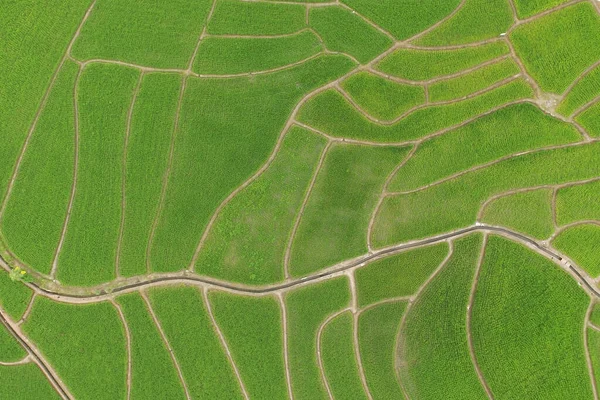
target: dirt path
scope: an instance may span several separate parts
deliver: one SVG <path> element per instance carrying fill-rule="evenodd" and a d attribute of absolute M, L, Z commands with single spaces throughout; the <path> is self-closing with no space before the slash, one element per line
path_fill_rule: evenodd
<path fill-rule="evenodd" d="M 131 399 L 132 377 L 132 348 L 131 333 L 127 322 L 121 307 L 113 298 L 110 301 L 115 308 L 118 314 L 125 331 L 126 340 L 127 362 L 127 373 L 126 378 L 127 396 L 127 400 Z"/>
<path fill-rule="evenodd" d="M 0 366 L 10 367 L 13 366 L 17 366 L 27 364 L 33 362 L 33 361 L 30 355 L 28 353 L 23 359 L 13 362 L 4 362 L 0 361 Z"/>

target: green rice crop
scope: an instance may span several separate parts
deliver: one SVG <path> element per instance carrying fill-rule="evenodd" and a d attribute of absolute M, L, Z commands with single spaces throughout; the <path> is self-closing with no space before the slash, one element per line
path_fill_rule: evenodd
<path fill-rule="evenodd" d="M 426 80 L 442 76 L 456 73 L 476 66 L 482 62 L 496 58 L 509 53 L 509 47 L 503 42 L 496 42 L 476 47 L 469 47 L 461 49 L 443 50 L 429 49 L 431 50 L 398 49 L 377 63 L 376 68 L 385 73 L 402 78 L 418 81 Z"/>
<path fill-rule="evenodd" d="M 396 343 L 400 322 L 406 307 L 406 302 L 394 302 L 379 305 L 360 314 L 358 329 L 361 358 L 368 388 L 374 399 L 387 399 L 391 398 L 400 399 L 404 398 L 396 373 Z"/>
<path fill-rule="evenodd" d="M 155 67 L 170 68 L 186 68 L 195 47 L 212 4 L 212 0 L 202 0 L 191 2 L 184 0 L 171 0 L 167 2 L 156 2 L 148 3 L 142 0 L 130 0 L 128 1 L 116 1 L 98 2 L 81 32 L 73 48 L 73 55 L 82 60 L 98 58 L 113 59 Z"/>
<path fill-rule="evenodd" d="M 600 253 L 598 250 L 600 243 L 600 226 L 591 224 L 579 225 L 567 229 L 559 234 L 552 242 L 553 246 L 571 259 L 591 276 L 595 278 L 600 274 Z"/>
<path fill-rule="evenodd" d="M 514 0 L 515 7 L 519 18 L 525 18 L 530 17 L 541 12 L 560 5 L 568 1 L 569 0 Z"/>
<path fill-rule="evenodd" d="M 520 25 L 510 34 L 510 39 L 513 43 L 518 56 L 522 59 L 528 72 L 539 84 L 544 91 L 559 94 L 565 90 L 571 82 L 584 72 L 591 65 L 600 58 L 600 46 L 596 46 L 600 39 L 600 16 L 592 4 L 586 2 L 574 5 L 542 17 L 532 22 Z"/>
<path fill-rule="evenodd" d="M 0 366 L 0 398 L 7 399 L 14 399 L 18 397 L 20 399 L 41 399 L 48 400 L 61 398 L 36 364 L 32 363 L 13 366 Z"/>
<path fill-rule="evenodd" d="M 355 13 L 341 7 L 333 6 L 335 7 L 322 7 L 312 8 L 309 15 L 310 21 L 310 25 L 319 35 L 323 40 L 324 44 L 328 50 L 345 52 L 353 56 L 361 63 L 367 63 L 392 45 L 392 40 L 381 32 L 366 22 Z"/>
<path fill-rule="evenodd" d="M 426 46 L 455 45 L 479 41 L 499 36 L 501 33 L 506 32 L 513 22 L 512 13 L 510 6 L 506 0 L 467 0 L 459 11 L 450 19 L 446 21 L 432 31 L 417 40 L 417 44 Z"/>
<path fill-rule="evenodd" d="M 402 1 L 392 0 L 381 0 L 377 1 L 367 0 L 343 0 L 342 2 L 352 8 L 384 29 L 388 31 L 398 39 L 403 40 L 408 38 L 422 31 L 431 26 L 452 12 L 459 5 L 459 0 L 406 0 Z"/>
<path fill-rule="evenodd" d="M 524 81 L 519 79 L 475 97 L 450 104 L 426 107 L 418 110 L 392 125 L 382 125 L 374 123 L 368 120 L 357 110 L 338 92 L 332 89 L 319 94 L 304 104 L 299 113 L 298 119 L 303 122 L 334 136 L 383 142 L 395 142 L 416 139 L 459 124 L 501 105 L 521 99 L 534 97 L 532 90 Z"/>
<path fill-rule="evenodd" d="M 299 62 L 322 51 L 322 46 L 317 36 L 312 31 L 304 31 L 290 36 L 270 38 L 209 37 L 201 41 L 193 70 L 201 74 L 211 74 L 224 75 L 267 70 Z"/>
<path fill-rule="evenodd" d="M 210 291 L 209 298 L 212 306 L 214 317 L 224 336 L 248 393 L 251 398 L 268 399 L 284 398 L 288 395 L 283 354 L 282 325 L 281 309 L 278 301 L 273 297 L 250 297 L 238 296 L 223 292 Z"/>
<path fill-rule="evenodd" d="M 200 292 L 195 287 L 175 287 L 150 289 L 149 295 L 153 309 L 159 320 L 180 367 L 184 378 L 192 398 L 203 399 L 234 399 L 243 398 L 239 385 L 210 319 Z"/>
<path fill-rule="evenodd" d="M 326 391 L 319 372 L 316 348 L 316 341 L 318 328 L 327 316 L 349 305 L 350 298 L 349 283 L 347 277 L 340 277 L 317 284 L 300 288 L 286 294 L 285 301 L 287 312 L 287 337 L 288 343 L 289 365 L 293 395 L 295 399 L 317 399 L 326 397 Z"/>
<path fill-rule="evenodd" d="M 0 134 L 2 138 L 0 149 L 0 199 L 4 197 L 13 169 L 38 107 L 56 69 L 90 2 L 89 0 L 75 0 L 67 2 L 55 0 L 40 2 L 18 2 L 4 3 L 0 17 L 0 73 L 2 80 L 0 87 L 0 108 L 3 116 L 0 120 Z"/>
<path fill-rule="evenodd" d="M 482 68 L 458 77 L 436 82 L 428 87 L 430 101 L 445 101 L 463 98 L 468 95 L 484 89 L 493 85 L 520 72 L 519 68 L 512 59 L 508 58 L 501 61 Z"/>
<path fill-rule="evenodd" d="M 18 282 L 14 282 L 9 278 L 9 274 L 3 271 L 0 271 L 0 307 L 15 321 L 19 320 L 26 310 L 32 295 L 34 292 L 22 283 Z"/>
<path fill-rule="evenodd" d="M 481 222 L 508 227 L 514 230 L 519 231 L 539 239 L 547 239 L 554 231 L 551 201 L 552 195 L 552 189 L 541 189 L 539 190 L 517 193 L 495 199 L 486 206 Z"/>
<path fill-rule="evenodd" d="M 572 277 L 545 258 L 520 245 L 498 236 L 490 236 L 474 300 L 471 325 L 474 350 L 482 373 L 496 398 L 513 399 L 537 398 L 544 399 L 588 399 L 593 396 L 584 354 L 582 327 L 590 299 Z"/>
<path fill-rule="evenodd" d="M 591 101 L 596 97 L 600 95 L 600 66 L 597 66 L 581 78 L 566 94 L 566 95 L 558 106 L 556 111 L 563 115 L 568 116 L 572 115 L 575 111 L 587 103 Z"/>
<path fill-rule="evenodd" d="M 321 354 L 324 373 L 334 398 L 347 399 L 368 399 L 362 386 L 355 354 L 353 338 L 353 317 L 350 311 L 346 311 L 328 322 L 323 329 L 321 339 Z"/>
<path fill-rule="evenodd" d="M 563 225 L 582 220 L 596 220 L 600 221 L 600 208 L 598 208 L 598 200 L 600 197 L 600 181 L 596 181 L 580 185 L 576 185 L 559 189 L 557 193 L 556 204 L 557 224 Z"/>
<path fill-rule="evenodd" d="M 133 293 L 116 298 L 125 316 L 131 336 L 131 363 L 132 367 L 131 384 L 131 397 L 140 399 L 159 398 L 172 399 L 185 398 L 185 393 L 178 376 L 176 368 L 170 357 L 168 349 L 160 335 L 159 331 L 150 314 L 144 301 L 139 294 Z"/>
<path fill-rule="evenodd" d="M 397 164 L 406 156 L 409 148 L 387 147 L 372 147 L 345 145 L 333 145 L 330 149 L 315 183 L 302 217 L 291 249 L 290 272 L 292 276 L 302 276 L 349 258 L 361 255 L 368 251 L 366 234 L 372 212 L 376 205 L 386 178 Z"/>
<path fill-rule="evenodd" d="M 494 195 L 508 190 L 543 185 L 551 185 L 591 178 L 600 175 L 600 145 L 593 143 L 572 147 L 545 151 L 519 156 L 499 163 L 484 169 L 468 173 L 456 179 L 411 194 L 391 196 L 385 200 L 375 221 L 373 232 L 373 241 L 375 246 L 383 246 L 399 242 L 437 234 L 473 224 L 478 211 L 485 200 Z"/>
<path fill-rule="evenodd" d="M 63 248 L 59 258 L 58 278 L 64 283 L 76 285 L 93 285 L 110 280 L 116 275 L 114 266 L 121 214 L 121 176 L 127 115 L 138 76 L 136 71 L 113 65 L 93 64 L 86 68 L 82 74 L 78 92 L 79 112 L 79 158 L 76 194 Z"/>
<path fill-rule="evenodd" d="M 381 77 L 370 73 L 366 71 L 362 71 L 345 79 L 341 84 L 343 88 L 361 108 L 374 117 L 383 120 L 391 120 L 399 116 L 411 108 L 424 103 L 425 99 L 424 89 L 419 86 L 404 85 Z"/>
<path fill-rule="evenodd" d="M 153 221 L 158 208 L 163 179 L 167 165 L 176 109 L 181 83 L 181 77 L 177 75 L 161 74 L 149 74 L 144 76 L 134 106 L 126 155 L 125 190 L 125 210 L 119 269 L 122 276 L 140 275 L 146 272 L 146 251 Z"/>
<path fill-rule="evenodd" d="M 405 252 L 376 261 L 366 266 L 356 270 L 355 274 L 358 296 L 358 303 L 360 307 L 382 300 L 396 297 L 413 295 L 440 264 L 448 253 L 449 249 L 447 242 L 421 248 Z"/>
<path fill-rule="evenodd" d="M 306 27 L 305 20 L 305 8 L 303 5 L 283 4 L 271 4 L 264 2 L 250 2 L 234 0 L 217 0 L 215 9 L 206 31 L 211 34 L 265 35 L 272 35 L 292 33 L 300 30 Z"/>
<path fill-rule="evenodd" d="M 73 90 L 75 78 L 78 68 L 73 62 L 66 62 L 60 73 L 25 154 L 6 209 L 2 219 L 2 230 L 8 246 L 14 254 L 26 264 L 42 273 L 49 273 L 62 230 L 69 200 L 73 181 L 74 150 L 73 99 Z"/>
<path fill-rule="evenodd" d="M 28 355 L 25 350 L 20 344 L 4 326 L 0 326 L 0 361 L 5 363 L 10 362 L 15 362 L 21 360 Z"/>
<path fill-rule="evenodd" d="M 467 307 L 482 242 L 482 236 L 478 234 L 465 237 L 456 241 L 454 252 L 447 265 L 429 284 L 419 296 L 407 315 L 399 337 L 398 351 L 399 365 L 399 376 L 410 398 L 429 399 L 478 399 L 485 398 L 485 393 L 480 383 L 469 352 L 467 325 Z"/>
<path fill-rule="evenodd" d="M 600 327 L 600 303 L 595 303 L 593 306 L 591 315 L 590 316 L 590 322 L 599 327 Z"/>
<path fill-rule="evenodd" d="M 596 102 L 584 112 L 578 115 L 575 119 L 581 126 L 583 126 L 591 137 L 600 137 L 600 102 Z"/>
<path fill-rule="evenodd" d="M 207 238 L 196 264 L 198 270 L 205 274 L 225 280 L 252 283 L 271 283 L 284 280 L 283 263 L 288 240 L 307 189 L 316 168 L 321 153 L 325 146 L 325 139 L 299 127 L 293 127 L 286 135 L 274 161 L 264 173 L 245 189 L 235 196 L 221 212 Z"/>
<path fill-rule="evenodd" d="M 600 385 L 600 332 L 595 330 L 591 328 L 587 328 L 586 332 L 588 340 L 588 345 L 590 358 L 592 362 L 592 366 L 594 378 L 597 386 Z"/>
<path fill-rule="evenodd" d="M 255 173 L 268 158 L 281 131 L 295 106 L 305 94 L 349 71 L 355 65 L 347 57 L 336 55 L 318 57 L 297 67 L 275 73 L 246 78 L 226 79 L 201 79 L 189 78 L 182 106 L 179 129 L 174 150 L 174 158 L 165 200 L 165 207 L 158 224 L 151 254 L 152 268 L 157 271 L 173 271 L 188 267 L 206 224 L 211 215 L 228 194 Z"/>
<path fill-rule="evenodd" d="M 42 352 L 46 360 L 52 365 L 76 399 L 120 399 L 126 397 L 126 379 L 127 361 L 125 332 L 116 310 L 110 303 L 104 302 L 87 305 L 75 305 L 58 303 L 41 296 L 36 301 L 29 317 L 22 327 L 24 332 Z"/>
<path fill-rule="evenodd" d="M 464 126 L 442 135 L 423 142 L 415 153 L 396 174 L 390 183 L 389 189 L 393 191 L 412 190 L 467 169 L 511 154 L 546 146 L 577 142 L 582 138 L 575 128 L 544 113 L 532 104 L 523 103 L 509 106 L 482 117 Z"/>

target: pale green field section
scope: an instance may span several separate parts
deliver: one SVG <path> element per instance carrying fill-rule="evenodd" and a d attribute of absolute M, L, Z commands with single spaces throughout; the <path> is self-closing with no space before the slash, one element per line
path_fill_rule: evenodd
<path fill-rule="evenodd" d="M 600 253 L 598 249 L 600 245 L 600 225 L 592 224 L 583 224 L 570 227 L 563 231 L 553 239 L 552 244 L 555 248 L 570 258 L 580 267 L 592 277 L 594 278 L 600 275 Z"/>
<path fill-rule="evenodd" d="M 600 137 L 600 101 L 597 100 L 592 105 L 583 112 L 575 117 L 575 120 L 582 125 L 583 128 L 585 128 L 590 136 L 595 138 Z"/>
<path fill-rule="evenodd" d="M 597 207 L 600 196 L 600 181 L 594 181 L 582 184 L 565 187 L 558 190 L 556 198 L 556 206 L 557 222 L 559 226 L 568 224 L 579 221 L 588 220 L 595 220 L 600 221 L 600 209 Z"/>
<path fill-rule="evenodd" d="M 586 72 L 583 73 L 578 81 L 574 83 L 574 85 L 567 90 L 563 99 L 557 108 L 558 112 L 566 116 L 572 115 L 578 110 L 580 110 L 600 95 L 600 67 L 596 66 L 595 67 Z"/>

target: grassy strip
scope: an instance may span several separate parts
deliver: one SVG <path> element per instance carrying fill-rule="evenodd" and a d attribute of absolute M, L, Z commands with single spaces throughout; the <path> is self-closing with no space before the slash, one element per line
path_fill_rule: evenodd
<path fill-rule="evenodd" d="M 376 68 L 385 73 L 401 78 L 419 81 L 431 79 L 440 76 L 452 74 L 470 68 L 474 67 L 483 62 L 509 53 L 508 45 L 503 42 L 496 42 L 476 47 L 469 47 L 461 49 L 445 50 L 431 50 L 399 49 L 395 51 L 376 64 Z"/>
<path fill-rule="evenodd" d="M 23 330 L 38 347 L 77 399 L 117 399 L 124 398 L 126 394 L 126 372 L 127 368 L 126 341 L 124 329 L 114 307 L 106 302 L 84 305 L 70 305 L 54 302 L 41 296 L 36 302 L 29 317 L 23 326 Z"/>
<path fill-rule="evenodd" d="M 355 64 L 343 56 L 332 55 L 319 57 L 296 67 L 275 73 L 246 78 L 226 79 L 188 79 L 181 112 L 179 130 L 174 150 L 174 158 L 165 201 L 165 206 L 158 225 L 151 254 L 152 268 L 157 271 L 174 271 L 188 267 L 207 222 L 222 201 L 261 167 L 268 158 L 293 108 L 306 93 L 348 72 Z"/>
<path fill-rule="evenodd" d="M 590 107 L 584 112 L 575 117 L 576 122 L 580 123 L 588 133 L 592 137 L 600 137 L 600 102 L 597 102 Z"/>
<path fill-rule="evenodd" d="M 226 339 L 232 356 L 239 371 L 248 393 L 251 398 L 267 399 L 286 398 L 287 394 L 287 387 L 283 355 L 282 324 L 281 311 L 279 303 L 274 297 L 262 297 L 258 298 L 238 296 L 223 292 L 212 291 L 208 294 L 216 321 Z"/>
<path fill-rule="evenodd" d="M 600 95 L 600 66 L 597 66 L 578 81 L 566 95 L 556 109 L 556 111 L 563 115 L 568 116 L 572 115 L 576 110 L 592 100 L 597 96 Z"/>
<path fill-rule="evenodd" d="M 489 224 L 505 226 L 517 231 L 519 231 L 539 239 L 547 239 L 554 231 L 551 203 L 552 193 L 552 189 L 542 189 L 533 191 L 518 193 L 498 198 L 489 203 L 486 207 L 481 221 Z"/>
<path fill-rule="evenodd" d="M 456 241 L 454 252 L 446 267 L 430 283 L 420 295 L 407 315 L 399 338 L 399 376 L 410 398 L 429 399 L 451 398 L 462 399 L 478 399 L 485 398 L 485 393 L 479 381 L 469 353 L 466 319 L 469 298 L 482 243 L 482 235 L 476 234 Z"/>
<path fill-rule="evenodd" d="M 598 252 L 598 247 L 600 243 L 600 226 L 591 224 L 573 226 L 560 233 L 552 242 L 554 247 L 573 260 L 576 264 L 587 272 L 591 277 L 597 277 L 600 273 L 600 252 Z"/>
<path fill-rule="evenodd" d="M 368 310 L 360 314 L 359 323 L 359 344 L 363 368 L 369 390 L 374 399 L 400 399 L 405 398 L 403 394 L 396 375 L 396 343 L 400 322 L 407 303 L 401 302 L 383 304 Z"/>
<path fill-rule="evenodd" d="M 563 225 L 582 220 L 596 220 L 600 221 L 600 210 L 597 203 L 600 196 L 600 181 L 596 181 L 580 185 L 576 185 L 559 189 L 557 193 L 556 206 L 557 221 L 558 225 Z"/>
<path fill-rule="evenodd" d="M 274 161 L 264 173 L 255 181 L 233 198 L 220 214 L 209 234 L 196 265 L 202 273 L 229 281 L 252 283 L 272 283 L 283 279 L 283 262 L 288 239 L 308 186 L 316 168 L 321 153 L 325 146 L 325 139 L 298 127 L 293 127 L 286 135 Z"/>
<path fill-rule="evenodd" d="M 512 13 L 510 6 L 506 0 L 467 0 L 460 10 L 450 19 L 446 21 L 432 31 L 416 41 L 417 44 L 427 46 L 454 45 L 462 44 L 479 41 L 499 36 L 501 33 L 506 32 L 513 22 Z"/>
<path fill-rule="evenodd" d="M 14 366 L 0 366 L 0 398 L 7 399 L 41 399 L 48 400 L 61 398 L 51 385 L 40 369 L 33 363 Z"/>
<path fill-rule="evenodd" d="M 592 4 L 588 2 L 574 5 L 548 15 L 529 23 L 518 26 L 510 35 L 510 39 L 513 43 L 518 56 L 522 59 L 528 72 L 539 84 L 544 91 L 560 94 L 568 87 L 570 83 L 580 75 L 600 57 L 600 46 L 595 45 L 600 41 L 600 17 Z"/>
<path fill-rule="evenodd" d="M 316 348 L 317 331 L 321 323 L 325 320 L 327 316 L 349 305 L 350 298 L 348 278 L 342 277 L 298 289 L 286 294 L 285 301 L 287 309 L 287 327 L 289 363 L 293 395 L 295 399 L 317 399 L 326 397 L 326 391 L 319 372 Z"/>
<path fill-rule="evenodd" d="M 418 289 L 440 264 L 450 250 L 447 243 L 441 243 L 435 245 L 408 251 L 376 261 L 355 271 L 358 296 L 358 303 L 360 307 L 385 299 L 403 296 L 409 296 L 415 293 Z"/>
<path fill-rule="evenodd" d="M 338 92 L 332 89 L 319 94 L 307 102 L 301 109 L 298 116 L 299 120 L 331 135 L 338 137 L 384 142 L 394 142 L 417 139 L 440 130 L 456 125 L 468 119 L 473 118 L 493 108 L 509 102 L 534 96 L 531 89 L 523 80 L 517 80 L 475 97 L 451 104 L 426 107 L 418 110 L 392 125 L 382 125 L 374 123 L 368 120 L 357 110 Z"/>
<path fill-rule="evenodd" d="M 334 398 L 347 399 L 367 399 L 361 381 L 355 355 L 353 337 L 353 317 L 349 310 L 332 319 L 323 329 L 321 339 L 322 344 L 321 351 L 324 372 Z"/>
<path fill-rule="evenodd" d="M 490 236 L 472 308 L 472 329 L 474 350 L 482 372 L 495 397 L 504 399 L 549 398 L 589 399 L 593 396 L 586 365 L 581 327 L 590 299 L 570 276 L 547 259 L 519 245 L 498 236 Z"/>
<path fill-rule="evenodd" d="M 291 249 L 290 272 L 293 276 L 303 276 L 340 261 L 363 254 L 368 251 L 366 234 L 372 212 L 376 205 L 386 178 L 393 169 L 407 154 L 409 148 L 336 145 L 331 147 L 315 183 L 302 217 Z"/>
<path fill-rule="evenodd" d="M 167 348 L 161 337 L 157 327 L 147 309 L 144 301 L 138 293 L 133 293 L 116 298 L 126 318 L 131 336 L 132 379 L 131 388 L 131 397 L 143 399 L 154 398 L 166 398 L 170 399 L 185 398 L 185 393 L 178 376 L 176 368 L 171 359 Z"/>
<path fill-rule="evenodd" d="M 79 161 L 76 194 L 63 248 L 59 260 L 58 277 L 63 283 L 73 285 L 94 285 L 113 279 L 115 275 L 114 266 L 121 214 L 121 176 L 127 115 L 139 72 L 113 65 L 92 64 L 82 72 L 78 95 L 79 109 Z"/>
<path fill-rule="evenodd" d="M 370 61 L 378 55 L 382 53 L 392 45 L 392 40 L 366 22 L 355 13 L 341 7 L 333 6 L 335 7 L 322 7 L 312 8 L 309 15 L 310 21 L 310 25 L 319 35 L 323 40 L 324 44 L 328 50 L 345 52 L 353 56 L 361 63 L 366 63 Z"/>
<path fill-rule="evenodd" d="M 160 321 L 166 336 L 182 371 L 183 376 L 192 398 L 205 399 L 233 399 L 242 398 L 242 394 L 235 376 L 208 315 L 200 292 L 194 287 L 182 287 L 154 289 L 148 291 L 152 306 Z"/>
<path fill-rule="evenodd" d="M 417 151 L 397 173 L 388 187 L 393 191 L 401 191 L 415 189 L 474 166 L 486 163 L 507 155 L 541 147 L 579 141 L 581 137 L 575 128 L 544 113 L 532 104 L 525 103 L 512 105 L 485 116 L 457 129 L 422 143 Z"/>
<path fill-rule="evenodd" d="M 424 103 L 425 99 L 424 89 L 421 87 L 401 84 L 370 73 L 366 71 L 362 71 L 344 80 L 342 83 L 343 88 L 361 108 L 374 117 L 383 120 L 392 120 L 411 108 Z"/>

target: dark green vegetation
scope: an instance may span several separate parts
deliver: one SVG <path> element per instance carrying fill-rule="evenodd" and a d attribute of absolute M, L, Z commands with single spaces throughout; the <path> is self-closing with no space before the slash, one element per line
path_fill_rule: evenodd
<path fill-rule="evenodd" d="M 24 399 L 61 399 L 58 394 L 50 384 L 39 368 L 33 363 L 14 366 L 0 366 L 0 397 L 8 399 L 18 397 Z"/>
<path fill-rule="evenodd" d="M 584 224 L 571 227 L 563 231 L 552 241 L 552 245 L 558 250 L 570 258 L 580 267 L 593 277 L 600 275 L 600 252 L 597 250 L 600 245 L 600 225 L 590 224 Z"/>
<path fill-rule="evenodd" d="M 0 362 L 7 363 L 12 362 L 16 362 L 26 357 L 27 355 L 26 351 L 21 347 L 19 343 L 9 331 L 3 327 L 1 327 L 0 332 Z"/>
<path fill-rule="evenodd" d="M 471 325 L 474 348 L 481 370 L 495 397 L 504 399 L 549 398 L 592 399 L 592 391 L 584 354 L 582 327 L 589 301 L 588 297 L 568 275 L 551 262 L 519 245 L 497 236 L 490 236 L 475 295 Z"/>
<path fill-rule="evenodd" d="M 9 316 L 15 320 L 19 320 L 25 311 L 32 296 L 32 290 L 28 288 L 23 284 L 11 281 L 7 273 L 2 273 L 0 276 L 0 308 L 6 312 Z"/>

